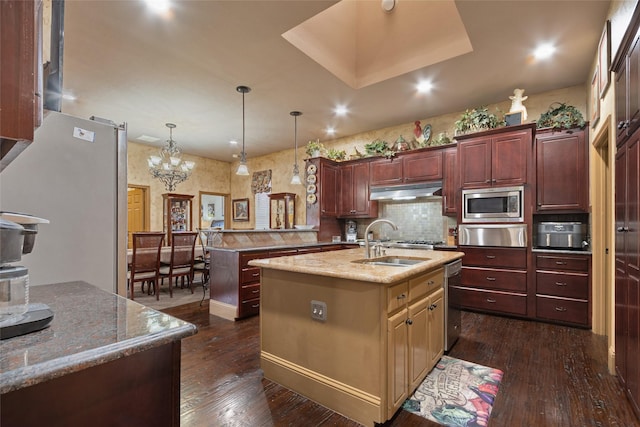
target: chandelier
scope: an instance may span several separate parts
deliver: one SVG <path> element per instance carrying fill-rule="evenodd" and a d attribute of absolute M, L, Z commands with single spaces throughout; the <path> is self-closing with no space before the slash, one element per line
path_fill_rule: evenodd
<path fill-rule="evenodd" d="M 159 156 L 155 155 L 149 156 L 148 161 L 149 170 L 152 176 L 159 179 L 165 186 L 166 190 L 171 191 L 175 190 L 176 185 L 184 181 L 189 178 L 195 165 L 194 161 L 182 161 L 182 150 L 178 147 L 176 142 L 172 138 L 172 130 L 177 126 L 171 122 L 164 125 L 170 130 L 170 137 L 166 142 L 161 151 Z"/>

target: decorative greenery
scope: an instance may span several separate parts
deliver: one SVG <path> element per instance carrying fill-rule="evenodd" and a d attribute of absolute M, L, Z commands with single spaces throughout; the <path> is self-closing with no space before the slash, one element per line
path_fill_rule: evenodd
<path fill-rule="evenodd" d="M 430 145 L 433 146 L 437 146 L 449 144 L 451 143 L 451 139 L 448 137 L 446 132 L 440 132 L 437 137 L 432 140 Z"/>
<path fill-rule="evenodd" d="M 487 106 L 482 106 L 470 110 L 466 110 L 459 119 L 455 123 L 455 130 L 457 134 L 462 134 L 484 130 L 496 128 L 505 124 L 504 119 L 500 119 L 494 114 L 489 112 Z"/>
<path fill-rule="evenodd" d="M 307 155 L 311 157 L 313 157 L 317 151 L 321 156 L 325 151 L 325 148 L 323 144 L 317 139 L 317 140 L 308 142 L 305 150 Z"/>
<path fill-rule="evenodd" d="M 335 161 L 344 161 L 346 158 L 346 151 L 344 150 L 338 150 L 333 148 L 329 148 L 327 152 L 327 158 L 328 158 Z"/>
<path fill-rule="evenodd" d="M 365 157 L 365 154 L 359 151 L 357 147 L 354 146 L 355 153 L 351 155 L 350 154 L 350 159 L 357 159 Z"/>
<path fill-rule="evenodd" d="M 581 128 L 585 126 L 585 122 L 581 112 L 576 107 L 562 103 L 555 103 L 551 104 L 549 110 L 541 115 L 540 119 L 537 122 L 537 128 L 546 128 L 548 127 L 562 129 L 568 129 L 577 127 Z"/>
<path fill-rule="evenodd" d="M 395 151 L 390 148 L 387 142 L 379 139 L 377 139 L 370 143 L 364 145 L 367 155 L 372 156 L 380 155 L 389 158 L 395 156 Z"/>

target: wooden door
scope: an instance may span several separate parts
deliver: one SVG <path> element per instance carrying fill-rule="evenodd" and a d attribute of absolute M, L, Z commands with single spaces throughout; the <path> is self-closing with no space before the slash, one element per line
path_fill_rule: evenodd
<path fill-rule="evenodd" d="M 460 164 L 460 180 L 462 188 L 482 188 L 491 186 L 491 142 L 490 138 L 484 137 L 466 140 L 459 143 L 458 151 Z"/>
<path fill-rule="evenodd" d="M 359 163 L 354 165 L 353 166 L 353 178 L 352 183 L 353 201 L 353 205 L 352 205 L 356 215 L 363 216 L 369 216 L 371 213 L 371 207 L 372 203 L 369 198 L 369 163 Z M 344 186 L 340 191 L 345 191 Z M 377 202 L 374 202 L 377 206 Z"/>
<path fill-rule="evenodd" d="M 408 183 L 441 180 L 443 177 L 443 150 L 433 150 L 427 152 L 407 154 L 402 158 L 404 174 L 404 182 Z"/>
<path fill-rule="evenodd" d="M 527 181 L 528 161 L 532 151 L 531 131 L 528 129 L 523 131 L 511 132 L 505 135 L 494 137 L 491 150 L 492 159 L 491 178 L 491 185 L 500 186 L 525 184 Z"/>
<path fill-rule="evenodd" d="M 149 231 L 148 227 L 145 223 L 145 212 L 146 208 L 145 203 L 145 190 L 141 188 L 137 188 L 129 187 L 128 190 L 128 244 L 127 248 L 132 248 L 132 233 L 140 231 Z"/>
<path fill-rule="evenodd" d="M 389 417 L 397 410 L 408 397 L 408 343 L 407 326 L 406 322 L 407 318 L 407 308 L 388 318 L 387 324 L 388 340 L 388 413 Z"/>
<path fill-rule="evenodd" d="M 429 324 L 428 328 L 429 334 L 429 369 L 435 365 L 443 354 L 444 352 L 444 336 L 445 332 L 444 315 L 445 306 L 444 305 L 444 289 L 440 289 L 429 297 L 429 304 L 428 308 L 429 312 Z"/>
<path fill-rule="evenodd" d="M 319 202 L 321 206 L 321 216 L 328 217 L 336 217 L 338 214 L 338 186 L 340 169 L 336 166 L 327 164 L 321 161 L 319 170 L 320 190 L 320 198 Z"/>
<path fill-rule="evenodd" d="M 409 306 L 408 317 L 410 323 L 408 328 L 409 366 L 409 393 L 419 385 L 430 369 L 429 344 L 429 323 L 428 298 L 424 297 L 416 302 Z"/>
<path fill-rule="evenodd" d="M 455 215 L 457 211 L 459 196 L 458 185 L 457 154 L 457 149 L 455 148 L 448 148 L 444 150 L 443 173 L 443 215 Z"/>

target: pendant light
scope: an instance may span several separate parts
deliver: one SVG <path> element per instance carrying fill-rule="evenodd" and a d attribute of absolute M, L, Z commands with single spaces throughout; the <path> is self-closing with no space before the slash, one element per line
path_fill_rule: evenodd
<path fill-rule="evenodd" d="M 293 175 L 291 180 L 291 184 L 296 185 L 300 185 L 302 184 L 300 176 L 299 171 L 297 160 L 297 152 L 298 148 L 297 143 L 297 117 L 303 114 L 301 112 L 297 111 L 293 111 L 289 114 L 294 117 L 294 162 Z"/>
<path fill-rule="evenodd" d="M 235 89 L 242 94 L 242 147 L 241 158 L 240 163 L 236 172 L 236 175 L 241 175 L 245 176 L 250 175 L 246 164 L 245 141 L 245 94 L 251 91 L 250 87 L 244 86 L 239 86 Z"/>

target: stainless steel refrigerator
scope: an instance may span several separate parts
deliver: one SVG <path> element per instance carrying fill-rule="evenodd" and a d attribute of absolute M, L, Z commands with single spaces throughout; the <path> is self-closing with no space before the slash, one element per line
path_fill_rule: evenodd
<path fill-rule="evenodd" d="M 127 224 L 126 125 L 116 125 L 108 120 L 98 119 L 86 120 L 55 112 L 49 112 L 35 134 L 34 141 L 0 173 L 0 210 L 28 214 L 48 219 L 51 223 L 39 225 L 38 235 L 33 252 L 23 257 L 21 264 L 29 269 L 30 285 L 35 285 L 82 280 L 108 291 L 126 295 L 126 230 Z"/>

